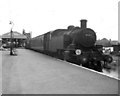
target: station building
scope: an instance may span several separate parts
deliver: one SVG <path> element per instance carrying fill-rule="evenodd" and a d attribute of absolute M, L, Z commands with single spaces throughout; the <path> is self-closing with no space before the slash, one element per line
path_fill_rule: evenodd
<path fill-rule="evenodd" d="M 25 42 L 27 39 L 27 33 L 22 34 L 16 31 L 13 31 L 12 34 L 12 40 L 14 47 L 17 47 L 15 48 L 20 47 L 24 47 L 25 46 Z M 10 46 L 11 40 L 11 32 L 7 32 L 9 33 L 6 33 L 1 36 L 2 42 L 3 45 L 6 46 Z"/>

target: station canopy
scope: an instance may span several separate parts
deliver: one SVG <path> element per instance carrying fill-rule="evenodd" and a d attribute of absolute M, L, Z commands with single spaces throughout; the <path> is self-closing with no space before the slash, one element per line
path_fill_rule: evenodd
<path fill-rule="evenodd" d="M 17 39 L 26 39 L 28 38 L 24 35 L 18 32 L 14 31 L 12 33 L 12 38 Z M 3 39 L 11 38 L 11 32 L 9 32 L 4 34 L 0 37 Z"/>

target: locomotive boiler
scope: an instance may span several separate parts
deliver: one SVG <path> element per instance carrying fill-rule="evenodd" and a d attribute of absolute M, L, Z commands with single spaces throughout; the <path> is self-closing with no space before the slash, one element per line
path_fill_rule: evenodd
<path fill-rule="evenodd" d="M 104 55 L 95 44 L 97 38 L 96 34 L 93 29 L 89 28 L 87 28 L 87 20 L 83 20 L 85 19 L 81 20 L 81 27 L 79 27 L 69 26 L 68 29 L 59 29 L 52 31 L 48 32 L 44 34 L 31 39 L 29 42 L 31 42 L 27 45 L 29 45 L 31 49 L 39 51 L 49 55 L 57 57 L 76 64 L 96 70 L 102 72 L 103 67 L 108 63 L 111 63 L 112 61 L 112 57 L 108 55 Z M 102 63 L 103 62 L 105 63 Z"/>

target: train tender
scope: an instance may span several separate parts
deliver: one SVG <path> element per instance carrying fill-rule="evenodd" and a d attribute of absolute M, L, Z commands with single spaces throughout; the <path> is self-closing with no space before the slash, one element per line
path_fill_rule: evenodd
<path fill-rule="evenodd" d="M 26 48 L 28 48 L 48 54 L 53 56 L 58 57 L 67 61 L 73 62 L 73 63 L 77 64 L 93 69 L 97 71 L 102 72 L 102 69 L 108 64 L 112 62 L 112 57 L 108 55 L 103 54 L 95 44 L 96 40 L 97 37 L 95 32 L 91 28 L 87 28 L 87 20 L 83 19 L 82 21 L 81 19 L 81 27 L 68 26 L 68 29 L 59 29 L 45 33 L 45 34 L 32 38 L 26 42 Z M 103 62 L 105 63 L 102 63 Z"/>

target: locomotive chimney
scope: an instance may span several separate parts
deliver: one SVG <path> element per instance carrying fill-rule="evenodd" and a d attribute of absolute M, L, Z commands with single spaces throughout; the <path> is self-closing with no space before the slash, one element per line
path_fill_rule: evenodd
<path fill-rule="evenodd" d="M 86 25 L 87 21 L 86 19 L 79 20 L 81 21 L 81 28 L 87 28 L 87 23 Z"/>

